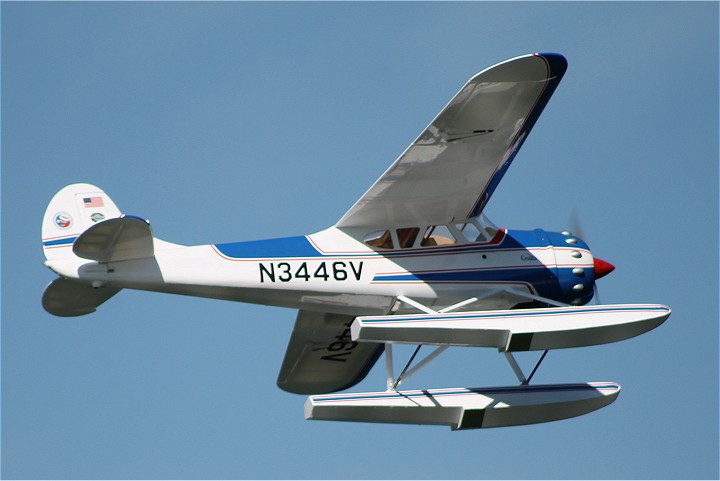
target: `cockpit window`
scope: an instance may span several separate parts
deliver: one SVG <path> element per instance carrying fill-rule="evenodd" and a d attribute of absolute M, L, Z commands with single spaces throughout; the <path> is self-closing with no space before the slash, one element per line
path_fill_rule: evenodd
<path fill-rule="evenodd" d="M 488 222 L 487 224 L 479 223 L 477 219 L 468 219 L 468 220 L 450 225 L 433 225 L 425 228 L 423 236 L 418 240 L 421 227 L 408 227 L 375 231 L 365 236 L 363 241 L 366 245 L 378 249 L 407 249 L 420 246 L 427 247 L 465 243 L 483 243 L 488 242 L 495 236 L 498 231 L 496 227 Z"/>
<path fill-rule="evenodd" d="M 497 234 L 499 230 L 483 213 L 473 221 L 479 226 L 486 236 L 488 241 L 492 240 Z"/>
<path fill-rule="evenodd" d="M 476 225 L 472 222 L 465 223 L 456 224 L 457 231 L 460 231 L 465 238 L 469 242 L 486 242 L 487 240 L 485 236 Z"/>
<path fill-rule="evenodd" d="M 393 243 L 391 233 L 388 229 L 383 231 L 379 231 L 373 232 L 365 236 L 364 241 L 369 246 L 382 249 L 393 249 Z"/>
<path fill-rule="evenodd" d="M 421 242 L 421 246 L 425 246 L 448 245 L 457 243 L 457 241 L 447 226 L 443 225 L 438 225 L 436 226 L 429 226 L 426 230 Z"/>
<path fill-rule="evenodd" d="M 409 248 L 413 246 L 417 237 L 419 233 L 419 227 L 412 227 L 410 228 L 400 228 L 396 230 L 399 247 L 402 248 Z"/>

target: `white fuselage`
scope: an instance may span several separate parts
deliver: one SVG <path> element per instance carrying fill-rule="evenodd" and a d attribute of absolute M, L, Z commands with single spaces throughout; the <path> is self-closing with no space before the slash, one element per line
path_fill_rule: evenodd
<path fill-rule="evenodd" d="M 557 269 L 592 269 L 594 259 L 585 245 L 555 246 L 539 237 L 537 242 L 519 241 L 507 231 L 501 231 L 490 241 L 381 251 L 363 243 L 354 232 L 333 227 L 315 234 L 300 237 L 228 244 L 213 244 L 187 247 L 155 240 L 155 257 L 117 262 L 99 263 L 71 256 L 45 263 L 63 277 L 79 279 L 94 285 L 145 290 L 346 314 L 384 314 L 395 311 L 395 301 L 398 296 L 406 296 L 438 309 L 472 297 L 478 298 L 470 307 L 481 309 L 507 308 L 529 300 L 526 296 L 551 296 L 551 284 L 557 284 Z"/>

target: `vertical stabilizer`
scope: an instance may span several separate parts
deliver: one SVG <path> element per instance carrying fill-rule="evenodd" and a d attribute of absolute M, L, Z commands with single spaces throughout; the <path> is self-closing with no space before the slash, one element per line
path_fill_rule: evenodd
<path fill-rule="evenodd" d="M 43 219 L 42 230 L 43 249 L 47 259 L 52 260 L 65 258 L 73 256 L 72 246 L 79 235 L 86 230 L 101 221 L 120 217 L 121 213 L 113 201 L 102 189 L 90 184 L 79 183 L 66 186 L 53 197 L 48 206 Z"/>

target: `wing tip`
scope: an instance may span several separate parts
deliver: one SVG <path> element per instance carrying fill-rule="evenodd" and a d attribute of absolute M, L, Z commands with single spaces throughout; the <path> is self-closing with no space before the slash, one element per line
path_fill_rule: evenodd
<path fill-rule="evenodd" d="M 547 62 L 550 72 L 550 76 L 556 76 L 564 74 L 567 68 L 568 64 L 566 57 L 561 54 L 552 52 L 545 52 L 541 53 L 536 53 L 533 55 L 543 58 Z"/>

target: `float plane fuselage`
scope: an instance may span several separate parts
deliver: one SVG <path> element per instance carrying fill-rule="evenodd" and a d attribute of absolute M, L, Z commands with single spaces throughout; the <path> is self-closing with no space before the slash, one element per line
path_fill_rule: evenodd
<path fill-rule="evenodd" d="M 316 419 L 451 425 L 455 429 L 500 426 L 556 420 L 589 412 L 612 402 L 621 389 L 614 383 L 532 386 L 512 358 L 512 352 L 587 346 L 627 339 L 658 326 L 671 312 L 662 305 L 584 306 L 594 297 L 595 281 L 615 268 L 592 254 L 586 242 L 569 232 L 526 231 L 498 228 L 482 212 L 564 74 L 568 63 L 558 54 L 532 54 L 508 60 L 475 75 L 409 147 L 334 226 L 311 235 L 265 240 L 193 246 L 179 245 L 154 238 L 150 224 L 142 218 L 123 214 L 103 190 L 91 184 L 71 184 L 58 192 L 47 207 L 42 229 L 46 265 L 59 275 L 42 295 L 45 310 L 59 316 L 86 315 L 124 288 L 280 306 L 299 310 L 277 384 L 284 390 L 307 394 L 329 393 L 349 388 L 363 379 L 384 350 L 387 354 L 387 393 L 309 397 L 305 416 Z M 451 344 L 495 347 L 506 354 L 520 381 L 520 387 L 398 392 L 396 388 L 413 370 L 393 376 L 391 346 L 396 343 L 438 345 L 431 359 Z"/>

